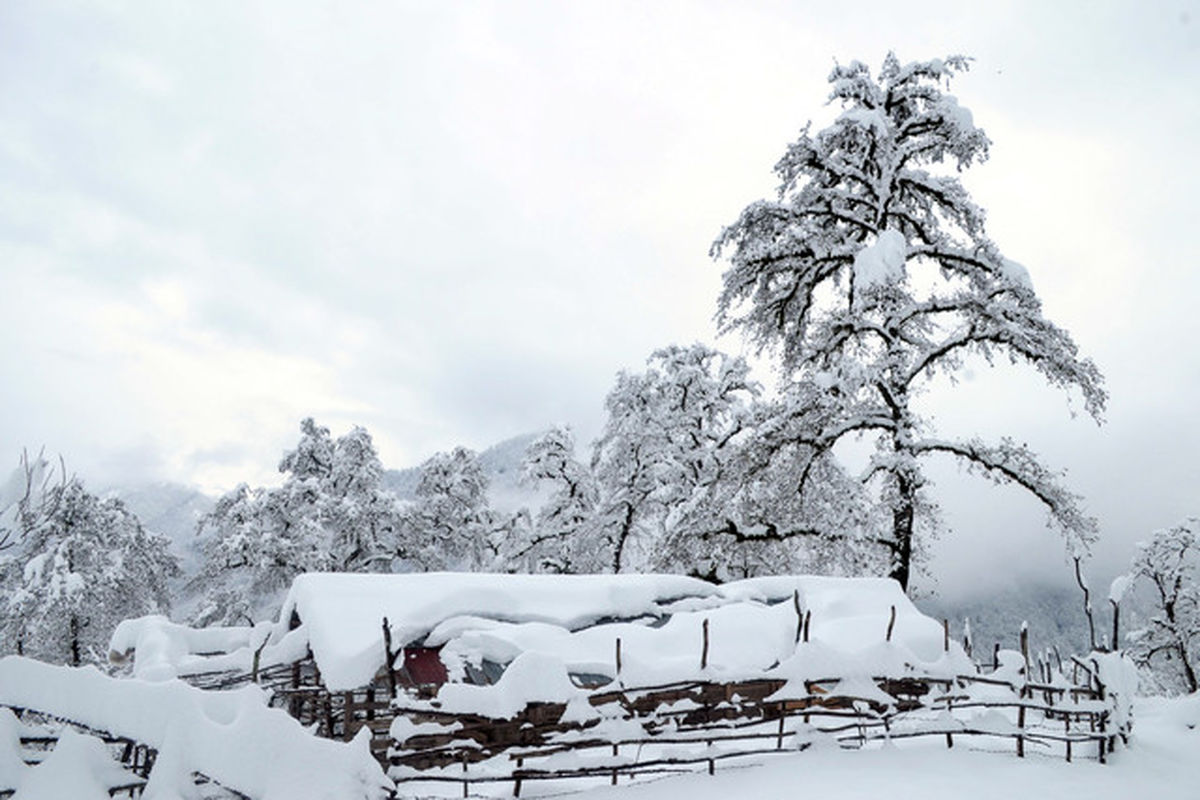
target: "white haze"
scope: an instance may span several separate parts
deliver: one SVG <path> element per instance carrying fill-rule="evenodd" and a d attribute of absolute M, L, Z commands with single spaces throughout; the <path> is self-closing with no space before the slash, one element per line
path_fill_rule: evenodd
<path fill-rule="evenodd" d="M 889 48 L 908 60 L 964 51 L 978 60 L 952 90 L 994 141 L 992 160 L 965 176 L 1004 253 L 1026 265 L 1049 313 L 1105 371 L 1112 399 L 1105 428 L 1070 417 L 1068 403 L 1023 370 L 974 364 L 955 387 L 939 383 L 928 399 L 942 430 L 1027 441 L 1069 474 L 1103 527 L 1095 572 L 1119 569 L 1133 541 L 1200 508 L 1192 410 L 1200 385 L 1197 248 L 1194 228 L 1200 44 L 1195 3 L 858 4 L 847 8 L 798 3 L 219 3 L 87 4 L 18 1 L 0 5 L 0 311 L 0 458 L 45 445 L 95 485 L 163 478 L 219 491 L 239 481 L 266 482 L 307 414 L 341 432 L 355 422 L 372 430 L 386 465 L 404 467 L 459 443 L 478 448 L 558 421 L 574 424 L 584 442 L 597 428 L 612 376 L 668 342 L 709 341 L 721 268 L 706 257 L 709 243 L 746 203 L 773 190 L 770 168 L 805 120 L 826 113 L 824 79 L 835 59 L 879 62 Z M 1063 579 L 1066 565 L 1034 502 L 1015 491 L 995 491 L 948 468 L 938 476 L 952 534 L 938 548 L 942 590 L 984 589 L 1017 574 Z"/>

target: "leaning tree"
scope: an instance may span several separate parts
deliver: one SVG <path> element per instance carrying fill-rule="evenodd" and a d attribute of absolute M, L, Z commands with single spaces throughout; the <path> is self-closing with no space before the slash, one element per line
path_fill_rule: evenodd
<path fill-rule="evenodd" d="M 785 382 L 802 381 L 821 390 L 806 393 L 821 413 L 804 412 L 822 422 L 795 435 L 816 453 L 827 452 L 851 433 L 875 436 L 876 450 L 862 480 L 877 487 L 891 523 L 881 538 L 890 555 L 890 574 L 907 588 L 914 554 L 914 528 L 928 508 L 921 460 L 936 453 L 952 456 L 995 481 L 1019 484 L 1040 500 L 1073 549 L 1085 549 L 1095 535 L 1095 522 L 1081 511 L 1078 498 L 1023 445 L 1004 437 L 997 443 L 939 438 L 913 403 L 932 375 L 957 371 L 970 353 L 992 360 L 997 354 L 1034 366 L 1052 386 L 1080 390 L 1087 412 L 1099 422 L 1107 397 L 1100 372 L 1090 360 L 1080 357 L 1069 333 L 1047 321 L 1024 268 L 1005 258 L 984 232 L 984 211 L 974 204 L 955 173 L 986 157 L 990 141 L 946 88 L 953 75 L 969 66 L 964 56 L 903 65 L 890 53 L 876 77 L 860 62 L 834 67 L 830 100 L 842 109 L 831 126 L 814 134 L 809 123 L 774 168 L 781 181 L 776 199 L 751 203 L 713 244 L 713 256 L 729 258 L 716 317 L 725 330 L 740 330 L 757 349 L 778 353 Z"/>

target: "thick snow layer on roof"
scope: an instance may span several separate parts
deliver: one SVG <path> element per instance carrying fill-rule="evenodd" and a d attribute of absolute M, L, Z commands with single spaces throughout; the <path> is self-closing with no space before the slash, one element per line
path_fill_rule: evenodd
<path fill-rule="evenodd" d="M 309 644 L 328 686 L 334 690 L 353 689 L 368 683 L 383 663 L 382 620 L 388 619 L 394 646 L 422 641 L 437 624 L 454 617 L 475 616 L 514 622 L 538 622 L 572 631 L 606 618 L 631 618 L 668 614 L 672 602 L 681 598 L 717 596 L 717 587 L 697 579 L 668 575 L 507 575 L 472 573 L 427 573 L 396 575 L 363 575 L 312 573 L 297 577 L 283 606 L 281 620 L 287 620 L 294 609 L 308 634 Z"/>
<path fill-rule="evenodd" d="M 207 692 L 176 681 L 153 682 L 109 678 L 92 667 L 76 668 L 54 666 L 21 657 L 0 658 L 0 703 L 39 710 L 96 729 L 142 742 L 157 748 L 165 768 L 185 775 L 197 770 L 225 785 L 260 800 L 291 800 L 300 796 L 314 800 L 375 800 L 386 796 L 387 780 L 371 754 L 366 736 L 347 744 L 316 738 L 282 710 L 267 708 L 263 691 L 251 686 L 234 691 Z"/>
<path fill-rule="evenodd" d="M 310 646 L 327 686 L 336 692 L 365 686 L 385 663 L 382 622 L 388 618 L 393 648 L 409 645 L 439 646 L 452 680 L 462 680 L 469 666 L 478 667 L 485 660 L 507 665 L 525 652 L 544 655 L 570 672 L 616 677 L 616 641 L 622 641 L 622 680 L 628 685 L 706 677 L 731 679 L 757 676 L 791 658 L 796 651 L 797 607 L 810 614 L 810 644 L 837 654 L 841 665 L 885 640 L 892 606 L 897 610 L 891 642 L 904 653 L 888 663 L 933 663 L 943 656 L 942 626 L 919 613 L 892 579 L 785 576 L 748 579 L 719 586 L 681 576 L 637 575 L 548 576 L 431 573 L 397 575 L 308 574 L 297 578 L 260 658 L 261 666 L 298 660 Z M 229 632 L 229 641 L 241 648 L 216 657 L 195 655 L 201 638 L 156 617 L 124 623 L 113 639 L 115 652 L 136 647 L 135 667 L 139 676 L 154 677 L 227 669 L 249 670 L 253 647 L 263 640 L 248 628 Z M 705 624 L 709 642 L 705 670 L 701 671 Z M 300 620 L 299 628 L 288 630 L 293 610 Z M 143 648 L 151 665 L 142 670 Z"/>

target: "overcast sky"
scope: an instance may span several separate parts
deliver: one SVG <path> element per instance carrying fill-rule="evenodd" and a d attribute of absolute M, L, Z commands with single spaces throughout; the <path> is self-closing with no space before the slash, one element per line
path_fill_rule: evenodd
<path fill-rule="evenodd" d="M 372 431 L 386 466 L 409 466 L 458 443 L 477 448 L 560 421 L 592 436 L 614 375 L 668 342 L 716 341 L 712 318 L 722 268 L 706 256 L 711 241 L 745 204 L 774 190 L 771 167 L 808 118 L 827 116 L 825 79 L 835 61 L 879 63 L 890 48 L 906 61 L 962 52 L 978 59 L 952 90 L 994 140 L 992 159 L 964 177 L 1003 252 L 1027 266 L 1050 318 L 1066 328 L 1106 374 L 1112 399 L 1105 427 L 1071 415 L 1072 403 L 1021 369 L 974 364 L 956 387 L 940 385 L 923 401 L 946 434 L 1014 435 L 1066 470 L 1105 530 L 1096 572 L 1127 562 L 1131 542 L 1200 509 L 1200 440 L 1195 411 L 1200 393 L 1200 248 L 1197 243 L 1200 119 L 1200 8 L 1197 3 L 853 3 L 761 2 L 81 3 L 11 0 L 0 5 L 0 457 L 15 465 L 21 447 L 47 447 L 95 485 L 163 478 L 215 490 L 272 480 L 277 459 L 309 414 L 339 433 L 357 422 Z M 1039 575 L 1064 575 L 1062 552 L 1032 501 L 936 466 L 951 535 L 939 547 L 945 589 L 996 582 L 1002 563 Z"/>

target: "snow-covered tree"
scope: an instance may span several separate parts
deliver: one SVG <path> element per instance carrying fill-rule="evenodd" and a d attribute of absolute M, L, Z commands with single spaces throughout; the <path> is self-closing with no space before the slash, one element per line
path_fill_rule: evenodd
<path fill-rule="evenodd" d="M 668 532 L 657 552 L 656 567 L 722 580 L 785 572 L 848 575 L 879 574 L 884 567 L 883 550 L 875 536 L 874 504 L 858 481 L 846 473 L 834 455 L 805 444 L 797 434 L 812 427 L 812 406 L 805 401 L 799 386 L 792 386 L 777 399 L 755 399 L 741 410 L 738 435 L 718 440 L 710 450 L 713 468 L 711 479 L 694 487 L 691 500 L 677 507 L 668 523 Z"/>
<path fill-rule="evenodd" d="M 876 437 L 877 451 L 864 478 L 873 485 L 891 514 L 883 539 L 890 554 L 889 573 L 907 588 L 923 508 L 930 508 L 921 460 L 934 455 L 951 456 L 990 479 L 1022 486 L 1046 506 L 1051 524 L 1063 532 L 1071 549 L 1084 550 L 1095 536 L 1095 523 L 1080 509 L 1080 500 L 1025 446 L 1005 437 L 992 445 L 977 439 L 951 440 L 932 435 L 930 423 L 913 404 L 934 374 L 954 374 L 971 354 L 1032 364 L 1052 386 L 1079 389 L 1086 410 L 1099 422 L 1107 397 L 1097 367 L 1079 355 L 1070 335 L 1047 320 L 1024 268 L 1004 257 L 984 233 L 984 212 L 973 203 L 954 172 L 986 158 L 989 140 L 944 86 L 969 64 L 962 56 L 903 65 L 890 53 L 876 77 L 860 62 L 834 67 L 830 100 L 843 108 L 833 125 L 814 134 L 807 126 L 774 168 L 781 181 L 777 198 L 753 203 L 716 239 L 712 255 L 729 259 L 717 313 L 723 328 L 741 330 L 756 347 L 777 352 L 786 381 L 802 380 L 822 390 L 815 398 L 821 422 L 795 440 L 823 452 L 855 433 Z"/>
<path fill-rule="evenodd" d="M 169 611 L 168 579 L 179 571 L 177 563 L 169 553 L 167 538 L 147 532 L 118 499 L 100 499 L 88 492 L 77 478 L 66 478 L 45 486 L 44 491 L 26 493 L 19 508 L 20 536 L 8 565 L 9 584 L 7 595 L 0 603 L 0 625 L 4 649 L 52 662 L 74 664 L 105 661 L 108 638 L 118 622 L 125 618 Z"/>
<path fill-rule="evenodd" d="M 1139 544 L 1129 575 L 1135 586 L 1148 587 L 1153 610 L 1144 627 L 1130 633 L 1128 653 L 1139 666 L 1149 671 L 1160 686 L 1169 691 L 1195 692 L 1199 688 L 1196 671 L 1200 654 L 1200 549 L 1196 537 L 1200 530 L 1200 519 L 1191 518 L 1173 527 L 1157 531 L 1150 541 Z"/>
<path fill-rule="evenodd" d="M 199 524 L 206 562 L 201 577 L 206 587 L 207 603 L 197 612 L 197 622 L 251 620 L 267 609 L 298 573 L 322 570 L 361 572 L 387 570 L 395 554 L 402 512 L 395 497 L 381 487 L 383 470 L 368 432 L 359 426 L 334 440 L 327 429 L 308 418 L 301 422 L 301 438 L 296 447 L 283 455 L 278 469 L 287 476 L 280 488 L 251 488 L 243 484 L 223 496 Z"/>
<path fill-rule="evenodd" d="M 522 465 L 522 481 L 534 486 L 549 487 L 550 492 L 527 528 L 517 527 L 509 548 L 508 565 L 520 571 L 537 572 L 544 571 L 565 573 L 601 571 L 607 567 L 602 543 L 598 539 L 599 528 L 595 523 L 596 487 L 590 470 L 576 459 L 574 436 L 569 428 L 560 426 L 551 429 L 528 446 Z"/>
<path fill-rule="evenodd" d="M 504 568 L 502 551 L 509 532 L 506 522 L 490 508 L 487 495 L 488 481 L 474 451 L 459 446 L 450 452 L 436 454 L 422 465 L 416 491 L 416 502 L 405 511 L 399 554 L 409 565 L 426 570 L 447 569 L 485 571 Z"/>
<path fill-rule="evenodd" d="M 758 395 L 758 387 L 748 378 L 748 368 L 743 359 L 729 357 L 700 343 L 689 346 L 668 346 L 650 355 L 645 373 L 620 373 L 606 400 L 607 421 L 593 448 L 592 469 L 598 488 L 596 523 L 609 543 L 613 571 L 639 569 L 659 561 L 663 543 L 674 538 L 681 529 L 694 527 L 696 519 L 708 515 L 713 486 L 721 480 L 724 451 L 744 427 L 750 400 Z"/>

